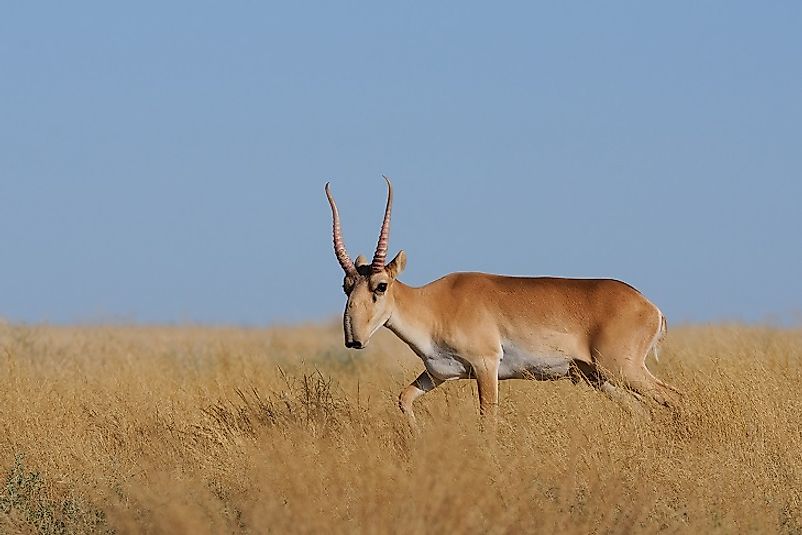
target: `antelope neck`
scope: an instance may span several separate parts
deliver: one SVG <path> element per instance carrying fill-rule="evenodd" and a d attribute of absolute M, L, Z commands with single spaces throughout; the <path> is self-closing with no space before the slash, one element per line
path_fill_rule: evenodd
<path fill-rule="evenodd" d="M 394 284 L 394 309 L 385 326 L 411 347 L 418 354 L 425 353 L 431 344 L 433 324 L 430 320 L 430 296 L 424 288 L 413 288 L 396 280 Z"/>

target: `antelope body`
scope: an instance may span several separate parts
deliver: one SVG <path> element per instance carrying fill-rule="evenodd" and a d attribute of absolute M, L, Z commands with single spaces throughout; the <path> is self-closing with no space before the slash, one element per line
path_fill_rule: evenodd
<path fill-rule="evenodd" d="M 498 403 L 498 381 L 509 379 L 568 379 L 587 382 L 604 391 L 612 391 L 615 383 L 623 386 L 637 397 L 646 396 L 662 404 L 672 401 L 679 391 L 653 376 L 645 366 L 646 357 L 664 335 L 666 328 L 665 318 L 657 307 L 631 286 L 617 280 L 503 276 L 481 273 L 453 273 L 419 288 L 411 287 L 396 279 L 406 265 L 406 254 L 402 251 L 386 265 L 392 200 L 392 185 L 387 177 L 388 198 L 378 246 L 371 264 L 360 256 L 352 263 L 344 246 L 337 208 L 327 183 L 326 192 L 332 211 L 335 254 L 345 273 L 343 288 L 348 298 L 343 317 L 345 346 L 362 350 L 381 325 L 387 327 L 408 345 L 423 361 L 426 370 L 399 395 L 399 407 L 414 421 L 412 401 L 446 381 L 469 378 L 477 379 L 481 412 L 494 414 Z"/>

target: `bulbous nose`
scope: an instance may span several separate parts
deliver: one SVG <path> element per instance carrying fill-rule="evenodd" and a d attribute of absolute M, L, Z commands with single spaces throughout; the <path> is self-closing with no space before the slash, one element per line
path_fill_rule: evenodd
<path fill-rule="evenodd" d="M 364 348 L 364 344 L 360 341 L 352 340 L 354 341 L 349 341 L 345 344 L 347 348 L 359 349 L 363 349 Z"/>

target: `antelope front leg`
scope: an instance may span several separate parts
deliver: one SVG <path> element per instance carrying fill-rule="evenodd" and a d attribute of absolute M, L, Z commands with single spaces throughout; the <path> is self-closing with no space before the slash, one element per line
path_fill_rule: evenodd
<path fill-rule="evenodd" d="M 432 377 L 428 372 L 424 371 L 423 373 L 400 393 L 398 403 L 401 410 L 409 419 L 412 424 L 416 426 L 416 420 L 413 409 L 413 403 L 417 398 L 439 386 L 443 381 Z"/>
<path fill-rule="evenodd" d="M 483 417 L 489 417 L 494 420 L 497 416 L 498 402 L 498 379 L 499 359 L 495 358 L 482 359 L 478 364 L 474 366 L 474 371 L 478 386 L 480 413 Z"/>

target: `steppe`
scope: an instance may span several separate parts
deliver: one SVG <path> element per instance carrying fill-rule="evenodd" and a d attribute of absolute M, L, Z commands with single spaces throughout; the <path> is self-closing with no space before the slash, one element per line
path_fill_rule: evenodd
<path fill-rule="evenodd" d="M 413 432 L 396 407 L 397 393 L 423 369 L 419 360 L 388 332 L 380 332 L 364 352 L 344 350 L 340 325 L 335 323 L 258 329 L 197 326 L 55 326 L 0 324 L 0 533 L 114 532 L 119 533 L 734 533 L 763 532 L 802 533 L 802 329 L 722 324 L 671 327 L 658 361 L 648 360 L 655 374 L 687 392 L 680 407 L 668 409 L 610 397 L 587 386 L 558 382 L 508 381 L 501 384 L 500 418 L 495 436 L 480 429 L 475 382 L 459 381 L 445 385 L 416 402 L 420 429 Z"/>

